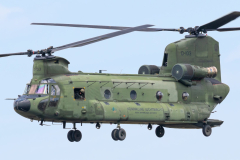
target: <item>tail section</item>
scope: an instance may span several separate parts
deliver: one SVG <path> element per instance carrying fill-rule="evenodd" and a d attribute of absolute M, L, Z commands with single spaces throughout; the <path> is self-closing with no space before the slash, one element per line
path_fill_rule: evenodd
<path fill-rule="evenodd" d="M 160 74 L 171 74 L 172 69 L 174 65 L 178 63 L 185 64 L 189 64 L 204 67 L 210 67 L 215 66 L 217 69 L 218 75 L 214 78 L 221 82 L 221 75 L 220 60 L 219 47 L 219 43 L 211 37 L 209 36 L 205 36 L 207 37 L 200 37 L 186 38 L 175 42 L 168 45 L 165 49 L 162 66 L 160 70 Z"/>

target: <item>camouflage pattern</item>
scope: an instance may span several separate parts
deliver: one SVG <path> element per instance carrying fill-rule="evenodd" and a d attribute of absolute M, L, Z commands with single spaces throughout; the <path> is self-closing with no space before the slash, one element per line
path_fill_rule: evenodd
<path fill-rule="evenodd" d="M 75 73 L 68 70 L 68 66 L 69 62 L 65 59 L 60 57 L 56 57 L 52 59 L 38 59 L 34 60 L 33 73 L 33 77 L 30 85 L 39 84 L 41 80 L 50 78 L 57 82 L 49 85 L 57 85 L 60 87 L 60 95 L 51 96 L 51 94 L 43 96 L 28 99 L 31 105 L 30 110 L 26 112 L 15 110 L 19 114 L 29 119 L 59 122 L 75 123 L 115 123 L 138 124 L 159 124 L 166 127 L 179 128 L 202 128 L 202 123 L 207 123 L 213 127 L 221 125 L 224 121 L 208 120 L 209 117 L 214 108 L 225 99 L 229 91 L 229 87 L 221 82 L 219 44 L 211 37 L 207 36 L 203 38 L 186 38 L 168 45 L 165 50 L 165 54 L 168 54 L 167 61 L 167 66 L 162 66 L 159 73 L 154 75 L 120 74 L 87 73 L 79 72 Z M 218 73 L 215 79 L 209 78 L 205 78 L 196 81 L 192 81 L 190 86 L 184 85 L 171 76 L 171 70 L 176 63 L 188 64 L 206 67 L 216 66 Z M 74 89 L 84 89 L 85 98 L 82 100 L 75 99 Z M 46 101 L 46 108 L 41 110 L 37 107 L 42 100 Z M 58 98 L 57 106 L 51 108 L 50 101 Z M 162 92 L 163 96 L 160 101 L 155 97 L 158 91 Z M 130 94 L 133 89 L 136 93 L 136 99 L 132 100 Z M 110 91 L 110 98 L 106 100 L 105 95 L 106 90 Z M 189 94 L 189 97 L 182 97 L 185 92 Z M 49 86 L 49 93 L 53 91 Z"/>

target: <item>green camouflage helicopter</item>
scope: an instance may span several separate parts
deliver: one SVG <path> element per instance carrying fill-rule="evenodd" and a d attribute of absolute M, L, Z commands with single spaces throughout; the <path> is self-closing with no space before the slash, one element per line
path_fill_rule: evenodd
<path fill-rule="evenodd" d="M 117 128 L 112 131 L 111 135 L 113 140 L 118 140 L 123 141 L 126 137 L 126 132 L 119 124 L 148 124 L 147 128 L 151 131 L 153 125 L 158 125 L 155 131 L 157 137 L 163 137 L 165 132 L 163 127 L 176 128 L 202 129 L 203 134 L 207 137 L 211 135 L 212 127 L 219 126 L 224 122 L 220 120 L 208 119 L 215 107 L 225 99 L 230 90 L 228 86 L 221 82 L 219 43 L 211 37 L 205 34 L 209 31 L 231 31 L 240 30 L 240 28 L 219 28 L 240 16 L 240 12 L 233 12 L 229 14 L 204 25 L 185 29 L 181 26 L 179 29 L 159 28 L 148 28 L 153 25 L 144 25 L 136 27 L 101 26 L 93 25 L 64 24 L 48 23 L 33 23 L 33 25 L 45 25 L 110 29 L 121 30 L 112 33 L 57 47 L 50 47 L 43 50 L 22 52 L 7 54 L 1 54 L 0 57 L 16 55 L 28 55 L 29 57 L 35 54 L 33 69 L 33 77 L 27 85 L 23 94 L 14 100 L 14 110 L 19 114 L 33 121 L 34 120 L 40 121 L 40 125 L 45 125 L 44 122 L 62 123 L 65 130 L 67 123 L 73 123 L 73 129 L 68 132 L 67 137 L 70 142 L 77 142 L 81 140 L 82 136 L 81 132 L 76 129 L 76 123 L 95 123 L 97 129 L 100 129 L 102 123 L 117 124 Z M 137 74 L 116 74 L 100 73 L 96 73 L 70 72 L 68 68 L 69 61 L 63 58 L 52 55 L 54 52 L 73 47 L 79 47 L 134 31 L 176 31 L 180 33 L 188 32 L 185 38 L 170 44 L 166 47 L 164 52 L 162 66 L 148 65 L 141 66 Z"/>

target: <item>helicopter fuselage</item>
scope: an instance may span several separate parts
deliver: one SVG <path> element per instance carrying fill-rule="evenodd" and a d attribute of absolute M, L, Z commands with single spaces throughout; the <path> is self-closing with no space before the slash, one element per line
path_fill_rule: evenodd
<path fill-rule="evenodd" d="M 222 102 L 229 92 L 229 87 L 223 83 L 206 78 L 199 81 L 195 81 L 191 87 L 187 87 L 170 76 L 150 75 L 118 75 L 110 74 L 78 73 L 68 74 L 53 76 L 54 83 L 41 83 L 41 81 L 33 79 L 30 85 L 46 85 L 48 92 L 47 94 L 24 94 L 25 98 L 30 102 L 30 108 L 27 112 L 15 109 L 21 115 L 30 119 L 37 120 L 41 120 L 55 122 L 88 123 L 114 123 L 143 124 L 160 124 L 167 127 L 182 128 L 202 128 L 198 124 L 206 120 L 218 103 Z M 80 91 L 81 89 L 85 89 L 84 97 L 80 100 L 75 98 L 76 91 Z M 54 85 L 58 85 L 60 90 L 57 96 L 56 91 L 52 92 Z M 158 91 L 162 93 L 161 99 L 156 98 Z M 189 95 L 186 100 L 182 97 L 185 92 Z M 221 96 L 221 99 L 214 99 L 215 94 Z M 44 79 L 51 78 L 46 76 Z"/>

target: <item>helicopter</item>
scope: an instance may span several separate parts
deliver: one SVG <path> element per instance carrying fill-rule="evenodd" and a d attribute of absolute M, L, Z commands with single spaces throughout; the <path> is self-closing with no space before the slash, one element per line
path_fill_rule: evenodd
<path fill-rule="evenodd" d="M 230 28 L 218 28 L 240 17 L 240 12 L 235 11 L 202 26 L 190 27 L 186 29 L 182 27 L 178 29 L 164 28 L 149 28 L 154 25 L 143 25 L 135 27 L 106 26 L 94 25 L 69 24 L 51 23 L 32 23 L 32 25 L 39 25 L 92 28 L 105 29 L 113 29 L 118 31 L 88 39 L 56 47 L 51 46 L 45 49 L 35 51 L 31 50 L 24 52 L 1 54 L 0 57 L 4 57 L 18 55 L 26 55 L 29 57 L 35 55 L 33 67 L 33 76 L 29 84 L 27 83 L 23 94 L 18 96 L 18 98 L 8 98 L 8 100 L 14 100 L 13 107 L 16 113 L 33 121 L 39 121 L 41 126 L 46 125 L 45 122 L 59 123 L 63 125 L 63 129 L 68 129 L 65 124 L 72 123 L 74 127 L 67 133 L 67 139 L 71 142 L 79 142 L 82 138 L 82 132 L 75 127 L 77 123 L 81 124 L 86 123 L 96 124 L 96 128 L 100 129 L 102 124 L 117 124 L 116 128 L 112 130 L 111 136 L 114 141 L 123 141 L 126 137 L 126 132 L 121 126 L 121 124 L 147 124 L 147 129 L 152 130 L 152 125 L 157 125 L 155 132 L 156 136 L 160 138 L 164 136 L 165 132 L 165 127 L 171 128 L 188 129 L 201 129 L 204 136 L 208 137 L 211 135 L 213 127 L 217 127 L 222 125 L 224 121 L 209 118 L 214 109 L 226 98 L 230 90 L 229 86 L 221 82 L 221 71 L 220 64 L 219 43 L 214 39 L 206 34 L 209 31 L 235 31 L 240 30 L 240 27 Z M 189 33 L 185 38 L 169 44 L 165 48 L 163 57 L 162 66 L 152 65 L 142 65 L 139 69 L 137 74 L 118 74 L 102 73 L 102 69 L 97 73 L 72 72 L 68 70 L 69 61 L 64 58 L 55 56 L 52 54 L 58 51 L 74 47 L 81 47 L 93 43 L 121 35 L 129 33 L 134 31 L 150 32 L 165 31 L 174 31 L 182 34 L 186 32 Z"/>

